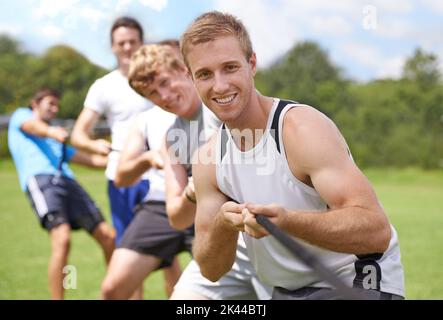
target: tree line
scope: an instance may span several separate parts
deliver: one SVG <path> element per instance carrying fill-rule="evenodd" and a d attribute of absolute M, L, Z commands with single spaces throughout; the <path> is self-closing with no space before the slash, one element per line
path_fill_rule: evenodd
<path fill-rule="evenodd" d="M 343 70 L 333 64 L 325 51 L 313 42 L 297 43 L 287 54 L 269 68 L 259 71 L 256 78 L 256 84 L 263 94 L 296 100 L 301 103 L 312 105 L 333 119 L 345 137 L 355 160 L 361 167 L 400 167 L 415 166 L 429 169 L 443 167 L 443 85 L 440 72 L 438 68 L 439 62 L 436 56 L 417 48 L 404 63 L 401 79 L 384 79 L 361 83 L 343 77 Z"/>
<path fill-rule="evenodd" d="M 404 64 L 402 77 L 398 79 L 380 79 L 362 83 L 346 78 L 343 70 L 331 61 L 326 51 L 314 42 L 307 41 L 297 44 L 270 67 L 258 71 L 256 78 L 256 85 L 263 94 L 293 100 L 313 106 L 333 119 L 346 139 L 356 162 L 362 167 L 397 167 L 416 166 L 429 169 L 443 167 L 443 85 L 437 57 L 418 48 L 413 52 Z M 70 47 L 61 45 L 52 47 L 40 56 L 25 51 L 16 39 L 0 35 L 0 114 L 10 114 L 19 106 L 27 106 L 33 92 L 44 85 L 58 90 L 62 94 L 61 103 L 60 118 L 75 119 L 81 111 L 88 88 L 94 80 L 104 75 L 108 71 L 91 63 L 82 55 Z M 6 133 L 0 131 L 0 155 L 7 155 Z"/>

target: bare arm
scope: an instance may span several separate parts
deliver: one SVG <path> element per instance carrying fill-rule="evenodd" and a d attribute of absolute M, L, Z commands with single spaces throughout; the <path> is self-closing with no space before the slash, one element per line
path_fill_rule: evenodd
<path fill-rule="evenodd" d="M 166 196 L 167 212 L 170 224 L 176 229 L 181 230 L 191 226 L 194 222 L 196 207 L 195 203 L 191 202 L 186 196 L 185 192 L 187 192 L 186 188 L 189 182 L 186 170 L 177 160 L 174 154 L 166 150 L 166 139 L 162 149 L 162 153 L 164 156 L 164 166 L 166 185 Z"/>
<path fill-rule="evenodd" d="M 78 148 L 89 152 L 101 154 L 106 155 L 110 152 L 111 148 L 111 144 L 107 140 L 101 139 L 91 139 L 92 131 L 93 127 L 97 122 L 100 116 L 97 112 L 87 108 L 84 108 L 77 119 L 72 132 L 71 137 L 71 142 L 74 146 Z"/>
<path fill-rule="evenodd" d="M 159 152 L 155 151 L 145 151 L 145 143 L 144 138 L 136 126 L 130 132 L 126 141 L 125 146 L 120 155 L 116 176 L 114 182 L 117 187 L 125 187 L 134 184 L 140 177 L 144 173 L 152 167 L 160 169 L 163 167 L 163 161 Z"/>
<path fill-rule="evenodd" d="M 51 126 L 47 123 L 41 120 L 37 119 L 31 119 L 24 122 L 21 126 L 21 130 L 31 135 L 34 135 L 40 137 L 46 137 L 54 139 L 62 143 L 64 143 L 68 136 L 68 132 L 64 128 L 56 126 Z"/>
<path fill-rule="evenodd" d="M 64 143 L 68 137 L 68 132 L 64 128 L 56 126 L 50 126 L 45 122 L 41 120 L 35 119 L 30 120 L 26 121 L 22 124 L 21 129 L 25 132 L 29 134 L 34 135 L 41 137 L 47 137 L 52 138 L 62 143 Z M 90 167 L 97 168 L 102 168 L 106 167 L 108 157 L 96 154 L 91 154 L 78 150 L 71 159 L 71 163 L 72 162 Z"/>
<path fill-rule="evenodd" d="M 90 167 L 95 168 L 105 168 L 107 164 L 107 156 L 105 156 L 97 154 L 90 154 L 86 152 L 79 150 L 77 150 L 77 151 L 71 159 L 71 162 Z"/>
<path fill-rule="evenodd" d="M 213 163 L 207 164 L 198 163 L 193 166 L 193 171 L 197 200 L 197 210 L 195 222 L 195 238 L 193 246 L 193 256 L 199 265 L 203 276 L 212 281 L 216 281 L 231 269 L 236 257 L 236 251 L 239 232 L 243 230 L 243 222 L 241 210 L 245 207 L 229 200 L 224 194 L 220 192 L 216 185 L 215 170 L 215 166 Z M 210 147 L 208 144 L 203 146 L 199 152 L 203 152 L 207 155 L 206 150 Z"/>
<path fill-rule="evenodd" d="M 281 228 L 289 233 L 310 243 L 333 251 L 357 254 L 362 254 L 383 252 L 387 249 L 390 239 L 390 226 L 387 218 L 369 182 L 349 157 L 345 141 L 333 123 L 322 114 L 308 107 L 301 107 L 290 110 L 284 119 L 283 135 L 284 145 L 289 165 L 294 176 L 305 183 L 314 187 L 331 209 L 321 214 L 317 213 L 292 211 L 276 206 L 248 206 L 251 212 L 273 216 L 274 221 Z"/>

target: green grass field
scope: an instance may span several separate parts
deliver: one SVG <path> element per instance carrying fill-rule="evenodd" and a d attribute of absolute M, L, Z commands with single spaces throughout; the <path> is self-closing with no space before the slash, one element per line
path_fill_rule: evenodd
<path fill-rule="evenodd" d="M 443 198 L 443 172 L 439 171 L 427 172 L 415 169 L 401 170 L 377 170 L 365 170 L 369 179 L 373 184 L 379 197 L 399 235 L 403 263 L 405 269 L 407 299 L 443 299 Z M 50 252 L 48 235 L 40 226 L 25 197 L 19 188 L 18 181 L 13 164 L 8 160 L 2 160 L 0 164 L 0 247 L 0 299 L 49 299 L 49 293 L 47 287 L 47 263 Z M 77 271 L 77 289 L 67 290 L 67 299 L 98 299 L 100 284 L 105 274 L 104 261 L 98 246 L 84 231 L 73 233 L 71 254 L 69 264 L 75 266 Z M 107 221 L 110 221 L 105 182 L 103 172 L 74 167 L 78 180 L 92 196 L 105 213 Z M 145 299 L 166 299 L 161 272 L 156 272 L 145 281 Z M 182 267 L 189 261 L 189 255 L 185 253 L 180 256 Z"/>

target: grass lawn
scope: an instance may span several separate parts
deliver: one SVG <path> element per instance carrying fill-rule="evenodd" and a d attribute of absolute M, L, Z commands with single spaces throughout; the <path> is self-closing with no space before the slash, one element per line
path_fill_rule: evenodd
<path fill-rule="evenodd" d="M 379 197 L 399 235 L 403 263 L 405 268 L 407 299 L 443 299 L 443 231 L 443 172 L 435 171 L 429 172 L 413 169 L 402 170 L 373 169 L 364 171 L 373 184 Z M 20 191 L 14 165 L 8 160 L 2 160 L 0 164 L 0 246 L 0 299 L 49 299 L 49 293 L 47 287 L 47 265 L 50 252 L 48 234 L 39 227 L 37 219 L 31 209 L 24 194 Z M 67 299 L 98 299 L 100 284 L 105 274 L 104 261 L 98 245 L 84 231 L 73 233 L 71 253 L 69 264 L 75 266 L 77 273 L 77 289 L 67 290 Z M 74 170 L 79 181 L 92 196 L 104 213 L 108 222 L 110 221 L 105 182 L 102 171 L 96 171 L 74 166 Z M 145 281 L 145 299 L 166 299 L 161 272 L 156 272 Z M 188 254 L 184 253 L 179 257 L 183 267 L 190 259 Z"/>
<path fill-rule="evenodd" d="M 9 161 L 0 161 L 0 221 L 0 299 L 49 299 L 49 292 L 47 285 L 47 266 L 50 253 L 49 238 L 47 232 L 40 227 L 38 221 L 25 196 L 20 190 L 14 165 Z M 73 232 L 69 264 L 76 267 L 77 275 L 77 288 L 66 291 L 66 299 L 98 299 L 100 295 L 100 285 L 105 273 L 104 259 L 101 250 L 94 240 L 84 231 Z M 103 171 L 86 169 L 78 166 L 72 166 L 78 180 L 104 212 L 106 220 L 110 223 L 110 219 L 105 180 Z M 163 277 L 162 272 L 157 271 L 145 280 L 144 289 L 145 299 L 167 299 L 163 286 Z M 189 254 L 183 253 L 180 257 L 182 268 L 190 261 Z"/>

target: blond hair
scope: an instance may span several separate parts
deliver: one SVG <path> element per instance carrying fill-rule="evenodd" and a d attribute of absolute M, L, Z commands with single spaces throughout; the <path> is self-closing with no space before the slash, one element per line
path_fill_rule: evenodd
<path fill-rule="evenodd" d="M 189 51 L 190 46 L 196 45 L 212 41 L 222 37 L 235 36 L 238 40 L 248 62 L 253 52 L 252 44 L 248 32 L 243 24 L 239 19 L 232 15 L 227 13 L 222 13 L 218 11 L 210 11 L 212 12 L 205 13 L 196 18 L 193 22 L 182 35 L 180 44 L 182 53 L 186 65 L 189 69 L 189 65 L 187 59 L 187 54 Z"/>
<path fill-rule="evenodd" d="M 141 95 L 143 95 L 143 89 L 148 85 L 152 83 L 158 74 L 160 68 L 165 68 L 171 71 L 176 70 L 186 70 L 186 68 L 181 60 L 170 46 L 168 45 L 149 44 L 141 47 L 132 55 L 129 70 L 128 78 L 129 84 L 135 91 Z"/>

